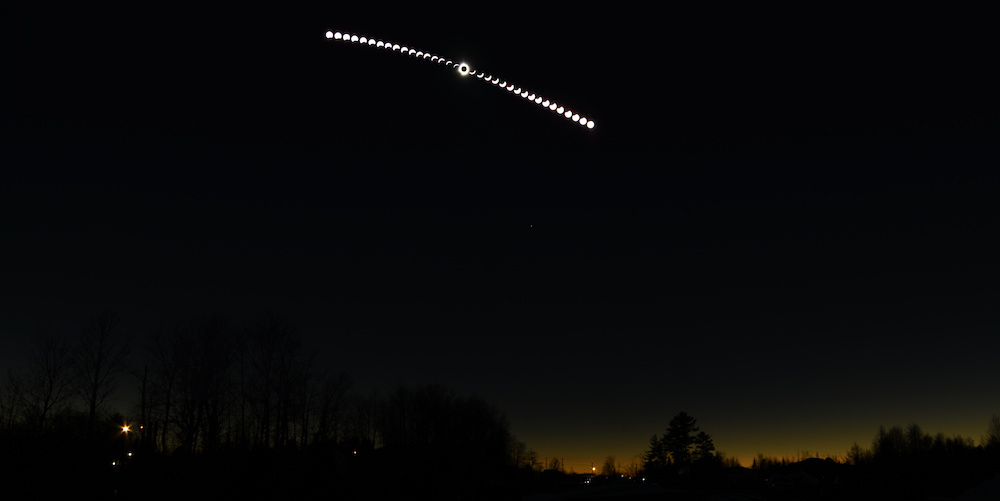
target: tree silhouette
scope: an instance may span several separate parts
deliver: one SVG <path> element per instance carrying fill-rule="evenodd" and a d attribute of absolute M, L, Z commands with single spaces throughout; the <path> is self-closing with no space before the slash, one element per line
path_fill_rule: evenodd
<path fill-rule="evenodd" d="M 177 420 L 181 427 L 182 435 L 181 448 L 192 453 L 199 448 L 206 452 L 213 452 L 222 442 L 222 431 L 231 401 L 230 394 L 235 369 L 236 345 L 235 339 L 236 333 L 227 318 L 213 313 L 192 319 L 186 331 L 187 360 L 181 363 L 187 368 L 180 374 L 177 389 Z"/>
<path fill-rule="evenodd" d="M 22 418 L 24 413 L 26 379 L 11 368 L 8 368 L 6 376 L 0 389 L 0 433 L 13 431 L 15 422 Z"/>
<path fill-rule="evenodd" d="M 299 374 L 297 361 L 301 346 L 296 327 L 283 316 L 271 312 L 257 318 L 248 328 L 250 346 L 246 367 L 250 374 L 246 377 L 248 398 L 256 430 L 253 443 L 269 447 L 283 448 L 288 442 L 288 424 L 295 387 L 293 381 Z"/>
<path fill-rule="evenodd" d="M 79 394 L 87 405 L 88 413 L 87 430 L 93 435 L 98 410 L 110 394 L 117 390 L 117 378 L 126 372 L 126 357 L 129 353 L 129 340 L 118 327 L 120 322 L 119 318 L 110 312 L 106 311 L 92 318 L 81 331 L 80 342 L 75 358 Z"/>
<path fill-rule="evenodd" d="M 353 384 L 353 380 L 348 373 L 342 371 L 334 377 L 324 379 L 318 396 L 317 411 L 317 429 L 314 435 L 314 441 L 338 443 L 342 436 L 348 407 L 349 389 Z"/>
<path fill-rule="evenodd" d="M 873 440 L 872 445 L 873 459 L 878 462 L 885 464 L 894 464 L 906 450 L 907 446 L 905 434 L 901 427 L 897 426 L 893 426 L 887 431 L 884 426 L 880 426 L 879 431 Z"/>
<path fill-rule="evenodd" d="M 868 464 L 871 460 L 871 453 L 863 448 L 855 441 L 847 454 L 848 463 L 857 466 Z"/>
<path fill-rule="evenodd" d="M 912 456 L 921 456 L 930 450 L 932 443 L 932 438 L 924 433 L 919 425 L 913 423 L 908 426 L 905 431 L 906 445 L 906 452 Z"/>
<path fill-rule="evenodd" d="M 525 465 L 527 469 L 532 470 L 536 470 L 540 465 L 540 461 L 537 452 L 529 448 L 525 456 Z"/>
<path fill-rule="evenodd" d="M 150 368 L 149 379 L 149 418 L 150 434 L 156 444 L 158 434 L 160 450 L 164 452 L 169 451 L 168 438 L 173 416 L 172 411 L 176 401 L 176 389 L 185 366 L 189 351 L 188 338 L 185 331 L 187 327 L 178 321 L 163 320 L 154 326 L 143 345 L 145 358 Z"/>
<path fill-rule="evenodd" d="M 651 438 L 649 447 L 643 456 L 643 465 L 646 470 L 653 472 L 657 472 L 668 465 L 669 458 L 664 448 L 664 443 L 654 434 Z"/>
<path fill-rule="evenodd" d="M 76 377 L 73 367 L 74 359 L 66 337 L 51 331 L 44 330 L 38 332 L 28 351 L 29 367 L 24 392 L 26 413 L 29 420 L 34 422 L 34 429 L 39 434 L 44 433 L 46 422 L 53 412 L 59 410 L 71 396 Z"/>
<path fill-rule="evenodd" d="M 511 464 L 518 468 L 531 468 L 528 459 L 528 448 L 525 442 L 515 440 L 511 442 L 510 449 Z"/>
<path fill-rule="evenodd" d="M 670 454 L 674 464 L 683 465 L 687 465 L 691 463 L 691 449 L 697 440 L 691 434 L 700 430 L 696 425 L 696 419 L 688 415 L 684 412 L 681 412 L 671 420 L 662 441 L 664 450 Z"/>
<path fill-rule="evenodd" d="M 715 448 L 711 436 L 702 431 L 694 437 L 694 444 L 696 459 L 700 461 L 706 461 L 714 459 L 714 454 Z"/>
<path fill-rule="evenodd" d="M 996 451 L 1000 451 L 1000 414 L 993 414 L 988 423 L 986 433 L 981 439 L 981 444 L 984 448 Z"/>
<path fill-rule="evenodd" d="M 718 464 L 725 468 L 741 468 L 742 466 L 740 461 L 738 457 L 734 456 L 728 456 L 724 451 L 718 451 L 715 455 L 718 461 Z"/>
<path fill-rule="evenodd" d="M 364 448 L 373 449 L 381 446 L 378 434 L 378 422 L 380 418 L 380 394 L 377 389 L 372 389 L 368 395 L 364 395 L 356 393 L 351 395 L 349 401 L 348 426 L 346 443 L 352 448 Z"/>
<path fill-rule="evenodd" d="M 617 467 L 615 461 L 615 456 L 607 456 L 602 467 L 602 475 L 611 476 L 615 476 L 618 474 Z"/>

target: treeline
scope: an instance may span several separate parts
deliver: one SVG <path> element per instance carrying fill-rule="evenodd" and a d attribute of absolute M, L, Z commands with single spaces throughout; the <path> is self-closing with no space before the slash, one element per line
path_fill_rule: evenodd
<path fill-rule="evenodd" d="M 808 451 L 800 451 L 798 455 L 791 457 L 786 456 L 778 457 L 758 452 L 750 468 L 756 470 L 765 470 L 770 468 L 786 466 L 811 458 L 866 468 L 914 468 L 933 465 L 954 464 L 970 458 L 987 458 L 1000 456 L 1000 415 L 993 415 L 987 425 L 987 432 L 980 439 L 979 444 L 973 437 L 947 436 L 942 431 L 932 435 L 926 432 L 917 424 L 911 424 L 904 428 L 898 425 L 888 428 L 880 426 L 869 447 L 864 447 L 855 442 L 845 455 L 835 454 L 812 454 Z"/>
<path fill-rule="evenodd" d="M 510 433 L 509 424 L 503 412 L 477 396 L 463 397 L 440 385 L 432 385 L 409 387 L 401 384 L 384 395 L 375 392 L 365 395 L 355 394 L 349 399 L 346 420 L 344 424 L 344 444 L 355 450 L 382 448 L 420 450 L 428 453 L 436 451 L 456 454 L 460 461 L 477 463 L 482 466 L 532 466 L 538 457 Z"/>
<path fill-rule="evenodd" d="M 758 452 L 753 459 L 750 469 L 757 470 L 764 470 L 775 467 L 787 466 L 796 463 L 809 459 L 824 459 L 838 464 L 842 464 L 846 462 L 845 458 L 839 454 L 822 454 L 818 453 L 812 454 L 808 451 L 799 451 L 796 456 L 783 456 L 779 457 Z"/>
<path fill-rule="evenodd" d="M 848 463 L 857 466 L 896 469 L 932 468 L 990 459 L 995 460 L 1000 458 L 1000 415 L 993 415 L 987 425 L 986 434 L 982 436 L 978 446 L 972 437 L 964 437 L 957 435 L 950 437 L 941 432 L 934 435 L 924 432 L 918 424 L 911 424 L 906 427 L 894 426 L 887 429 L 881 425 L 872 441 L 870 448 L 865 448 L 855 442 L 849 450 L 846 457 Z"/>
<path fill-rule="evenodd" d="M 800 451 L 796 456 L 780 458 L 757 453 L 750 468 L 744 468 L 737 459 L 715 450 L 712 437 L 701 430 L 694 418 L 682 412 L 673 418 L 662 436 L 653 435 L 643 458 L 642 468 L 637 472 L 640 480 L 686 489 L 706 489 L 736 492 L 752 495 L 772 495 L 814 499 L 830 497 L 840 499 L 918 499 L 929 496 L 945 499 L 954 498 L 994 477 L 1000 466 L 1000 415 L 992 415 L 979 442 L 969 437 L 925 433 L 919 425 L 879 427 L 868 449 L 855 443 L 845 455 L 835 454 L 823 455 Z M 616 478 L 620 482 L 627 481 L 612 457 L 608 457 L 602 470 L 606 478 Z"/>
<path fill-rule="evenodd" d="M 823 459 L 828 464 L 850 465 L 875 473 L 937 469 L 942 470 L 969 469 L 971 464 L 987 464 L 1000 465 L 1000 415 L 993 415 L 979 444 L 972 437 L 946 436 L 943 432 L 932 435 L 924 432 L 919 425 L 880 427 L 868 449 L 855 443 L 844 457 L 838 454 L 813 456 L 807 451 L 802 451 L 795 457 L 776 457 L 758 453 L 751 466 L 752 471 L 786 467 L 810 459 Z M 673 418 L 662 436 L 653 435 L 645 453 L 639 474 L 657 479 L 672 478 L 694 472 L 708 472 L 722 468 L 741 468 L 740 460 L 715 450 L 712 436 L 702 431 L 693 417 L 682 412 Z M 613 464 L 606 462 L 603 472 L 618 473 Z"/>
<path fill-rule="evenodd" d="M 312 448 L 370 451 L 383 448 L 436 450 L 484 466 L 515 466 L 536 469 L 540 464 L 537 454 L 511 435 L 506 417 L 500 410 L 476 396 L 461 396 L 439 385 L 406 387 L 402 384 L 385 393 L 352 391 L 354 381 L 347 372 L 336 372 L 318 363 L 315 351 L 305 345 L 292 321 L 270 312 L 240 323 L 216 314 L 161 321 L 141 335 L 126 334 L 114 313 L 104 313 L 88 322 L 75 344 L 67 336 L 47 331 L 38 333 L 30 345 L 26 371 L 8 370 L 0 388 L 0 438 L 35 440 L 65 435 L 65 423 L 72 422 L 75 431 L 103 437 L 108 434 L 108 400 L 125 382 L 134 382 L 138 395 L 128 411 L 129 437 L 130 447 L 164 455 L 208 455 L 220 451 L 302 451 Z"/>
<path fill-rule="evenodd" d="M 118 388 L 121 377 L 127 370 L 127 358 L 130 352 L 128 340 L 118 328 L 118 320 L 114 315 L 105 314 L 92 319 L 81 329 L 77 343 L 71 343 L 69 336 L 42 328 L 31 338 L 26 355 L 27 369 L 22 372 L 9 367 L 0 386 L 0 436 L 26 436 L 37 440 L 67 427 L 69 422 L 74 422 L 78 434 L 94 439 L 106 399 Z"/>

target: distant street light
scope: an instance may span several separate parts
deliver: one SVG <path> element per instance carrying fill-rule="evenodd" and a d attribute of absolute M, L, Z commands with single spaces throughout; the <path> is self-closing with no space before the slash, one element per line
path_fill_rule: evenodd
<path fill-rule="evenodd" d="M 129 442 L 128 437 L 129 427 L 126 423 L 122 426 L 122 430 L 125 435 L 125 448 L 128 449 L 129 447 Z"/>

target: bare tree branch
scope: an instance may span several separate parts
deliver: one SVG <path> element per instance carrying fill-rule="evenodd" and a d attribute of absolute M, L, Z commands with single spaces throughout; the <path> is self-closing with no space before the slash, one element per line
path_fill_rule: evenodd
<path fill-rule="evenodd" d="M 119 318 L 112 313 L 107 311 L 90 320 L 81 331 L 80 341 L 75 358 L 79 394 L 87 404 L 88 412 L 88 431 L 93 434 L 98 410 L 105 401 L 117 388 L 118 377 L 126 372 L 126 358 L 129 353 L 129 340 L 118 327 L 120 322 Z"/>

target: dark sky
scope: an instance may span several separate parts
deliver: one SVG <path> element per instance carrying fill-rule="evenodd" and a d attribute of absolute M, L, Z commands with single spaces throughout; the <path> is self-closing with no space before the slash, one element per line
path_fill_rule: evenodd
<path fill-rule="evenodd" d="M 755 452 L 792 456 L 799 450 L 843 454 L 855 440 L 866 446 L 880 425 L 918 423 L 927 431 L 978 437 L 1000 405 L 995 363 L 1000 331 L 993 151 L 981 125 L 974 26 L 955 38 L 945 17 L 902 18 L 895 13 L 735 12 L 720 7 L 701 11 L 590 10 L 427 12 L 381 8 L 368 11 L 71 13 L 37 16 L 9 63 L 16 74 L 2 188 L 4 262 L 0 344 L 3 365 L 18 365 L 25 341 L 42 324 L 75 333 L 86 318 L 108 307 L 138 336 L 158 317 L 216 310 L 239 317 L 267 308 L 289 315 L 330 366 L 351 372 L 360 390 L 439 382 L 463 394 L 476 393 L 506 411 L 515 434 L 544 457 L 560 456 L 578 472 L 610 455 L 629 461 L 682 410 L 696 417 L 719 449 L 748 461 Z M 327 29 L 389 40 L 488 70 L 593 118 L 592 130 L 441 65 L 323 38 Z"/>

